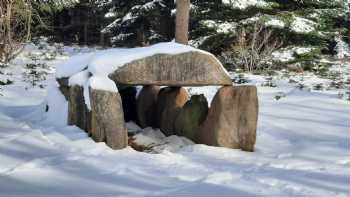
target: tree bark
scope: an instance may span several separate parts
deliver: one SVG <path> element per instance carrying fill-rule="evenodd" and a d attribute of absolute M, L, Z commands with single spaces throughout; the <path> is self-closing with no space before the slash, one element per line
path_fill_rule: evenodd
<path fill-rule="evenodd" d="M 177 10 L 176 13 L 176 25 L 175 40 L 177 43 L 186 44 L 187 46 L 188 42 L 188 33 L 189 25 L 190 5 L 190 0 L 177 0 L 176 5 Z"/>

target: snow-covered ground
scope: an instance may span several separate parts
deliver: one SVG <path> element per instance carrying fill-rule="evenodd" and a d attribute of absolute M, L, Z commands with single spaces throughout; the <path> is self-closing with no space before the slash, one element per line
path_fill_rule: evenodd
<path fill-rule="evenodd" d="M 81 130 L 75 127 L 65 125 L 66 105 L 58 105 L 50 102 L 63 100 L 54 86 L 54 67 L 68 56 L 79 51 L 66 47 L 64 53 L 51 60 L 38 60 L 46 63 L 46 80 L 40 83 L 42 88 L 37 86 L 31 87 L 29 82 L 24 80 L 22 73 L 26 71 L 24 63 L 32 60 L 25 59 L 28 55 L 21 55 L 10 67 L 2 69 L 1 80 L 7 77 L 15 82 L 13 84 L 1 87 L 0 106 L 0 196 L 8 197 L 17 196 L 81 196 L 85 197 L 92 196 L 207 196 L 253 196 L 337 196 L 341 197 L 350 196 L 350 101 L 339 99 L 339 91 L 315 91 L 301 90 L 293 83 L 289 83 L 287 78 L 274 81 L 278 87 L 261 86 L 265 81 L 265 77 L 246 75 L 252 82 L 258 85 L 260 109 L 256 152 L 252 153 L 202 145 L 190 145 L 191 143 L 175 136 L 165 139 L 155 131 L 147 131 L 141 139 L 166 142 L 157 148 L 157 154 L 138 152 L 129 147 L 123 150 L 113 151 L 102 143 L 95 143 Z M 190 93 L 204 93 L 209 97 L 214 96 L 217 86 L 206 88 L 190 88 Z M 306 84 L 320 79 L 304 79 Z M 47 101 L 50 105 L 49 113 L 45 112 Z M 31 49 L 30 52 L 37 53 L 41 56 L 39 50 Z M 182 146 L 175 146 L 177 141 Z"/>

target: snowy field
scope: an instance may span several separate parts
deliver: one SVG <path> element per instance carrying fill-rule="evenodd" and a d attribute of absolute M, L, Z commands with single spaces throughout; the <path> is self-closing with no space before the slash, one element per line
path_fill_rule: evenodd
<path fill-rule="evenodd" d="M 46 196 L 60 197 L 65 196 L 99 197 L 126 196 L 215 196 L 226 197 L 286 196 L 345 197 L 350 195 L 350 101 L 339 98 L 339 91 L 316 91 L 300 90 L 286 79 L 275 80 L 277 87 L 263 87 L 264 77 L 247 75 L 250 80 L 258 86 L 260 108 L 256 152 L 250 153 L 223 148 L 211 147 L 203 145 L 192 145 L 189 141 L 175 136 L 164 138 L 158 135 L 158 139 L 152 139 L 165 142 L 153 154 L 138 152 L 129 147 L 119 151 L 113 151 L 102 143 L 95 144 L 82 130 L 65 124 L 66 106 L 58 92 L 54 79 L 55 66 L 71 55 L 80 51 L 66 47 L 62 53 L 52 58 L 44 58 L 39 49 L 29 47 L 10 67 L 3 69 L 0 78 L 3 82 L 7 77 L 13 80 L 13 84 L 2 86 L 0 92 L 0 197 L 25 196 L 35 197 Z M 22 74 L 28 70 L 23 66 L 34 58 L 28 59 L 32 53 L 40 57 L 36 62 L 44 62 L 49 66 L 41 68 L 46 77 L 34 87 Z M 216 93 L 216 86 L 206 88 L 190 88 L 191 93 L 203 92 L 210 98 Z M 149 131 L 142 139 L 158 134 L 156 131 Z M 46 104 L 50 104 L 50 111 L 46 112 Z M 310 78 L 311 81 L 323 80 Z M 81 49 L 86 52 L 92 49 Z"/>

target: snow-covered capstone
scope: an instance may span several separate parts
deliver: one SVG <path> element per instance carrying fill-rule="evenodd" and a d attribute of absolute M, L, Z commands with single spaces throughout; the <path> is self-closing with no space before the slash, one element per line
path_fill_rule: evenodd
<path fill-rule="evenodd" d="M 228 74 L 220 62 L 210 53 L 185 45 L 179 44 L 171 42 L 157 44 L 152 46 L 128 49 L 109 49 L 83 55 L 76 56 L 57 68 L 56 78 L 69 78 L 85 69 L 91 73 L 94 83 L 89 84 L 95 89 L 99 89 L 111 91 L 114 87 L 109 88 L 106 81 L 111 78 L 116 84 L 133 85 L 153 85 L 176 86 L 190 86 L 213 85 L 231 85 L 232 82 Z M 85 75 L 77 75 L 83 77 L 79 78 L 75 77 L 75 81 L 81 82 Z"/>
<path fill-rule="evenodd" d="M 148 57 L 130 62 L 121 67 L 110 75 L 110 78 L 117 83 L 132 85 L 150 85 L 173 86 L 193 86 L 216 85 L 231 85 L 232 81 L 225 71 L 221 64 L 215 57 L 210 54 L 199 51 L 191 51 L 173 55 L 165 54 L 158 54 Z"/>
<path fill-rule="evenodd" d="M 234 89 L 230 77 L 220 62 L 210 53 L 184 45 L 170 42 L 158 44 L 148 47 L 129 49 L 110 49 L 84 55 L 79 55 L 73 58 L 58 68 L 56 76 L 60 85 L 65 87 L 61 90 L 68 90 L 69 112 L 69 124 L 77 126 L 87 131 L 96 142 L 104 142 L 113 149 L 121 149 L 127 147 L 129 142 L 125 121 L 137 120 L 142 127 L 153 126 L 158 127 L 167 136 L 176 135 L 182 135 L 203 144 L 233 148 L 240 148 L 247 151 L 253 151 L 255 142 L 257 117 L 257 98 L 256 89 L 247 86 Z M 219 106 L 214 104 L 208 113 L 208 104 L 204 95 L 199 107 L 194 104 L 196 99 L 189 100 L 189 94 L 183 86 L 208 86 L 206 85 L 225 86 L 233 93 L 222 94 L 218 93 L 223 102 L 219 98 Z M 130 95 L 121 87 L 135 86 L 142 85 L 151 89 L 144 89 L 136 100 L 137 90 L 133 87 Z M 162 89 L 159 86 L 171 86 Z M 202 123 L 207 126 L 201 127 Z"/>

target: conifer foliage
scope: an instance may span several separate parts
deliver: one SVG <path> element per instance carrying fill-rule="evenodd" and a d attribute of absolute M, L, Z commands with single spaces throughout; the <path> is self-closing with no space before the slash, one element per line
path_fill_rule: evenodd
<path fill-rule="evenodd" d="M 293 64 L 298 63 L 312 65 L 323 55 L 335 55 L 340 41 L 350 45 L 350 0 L 340 0 L 334 1 L 322 0 L 210 0 L 191 0 L 188 44 L 208 51 L 219 57 L 225 65 L 236 65 L 240 61 L 232 48 L 240 40 L 240 30 L 245 29 L 248 41 L 250 35 L 254 35 L 254 24 L 262 24 L 262 32 L 271 32 L 271 39 L 276 38 L 278 42 L 284 44 L 276 48 L 280 53 L 292 53 L 292 57 L 285 60 L 272 59 L 277 62 L 271 64 Z M 144 46 L 160 42 L 169 41 L 175 39 L 176 1 L 172 0 L 62 0 L 58 1 L 44 0 L 35 0 L 41 2 L 39 6 L 42 14 L 50 17 L 49 23 L 50 31 L 45 30 L 47 35 L 57 41 L 61 42 L 94 45 L 101 45 L 105 47 L 131 47 Z M 307 51 L 306 54 L 298 54 L 294 51 Z M 275 39 L 270 41 L 275 44 Z M 275 47 L 266 46 L 270 49 Z"/>
<path fill-rule="evenodd" d="M 109 35 L 112 46 L 125 46 L 129 47 L 136 46 L 143 46 L 163 41 L 168 41 L 172 39 L 174 34 L 174 17 L 171 12 L 175 6 L 173 0 L 150 0 L 124 1 L 118 0 L 120 1 L 113 1 L 109 3 L 110 8 L 106 16 L 115 17 L 115 20 L 101 31 L 103 33 Z"/>

